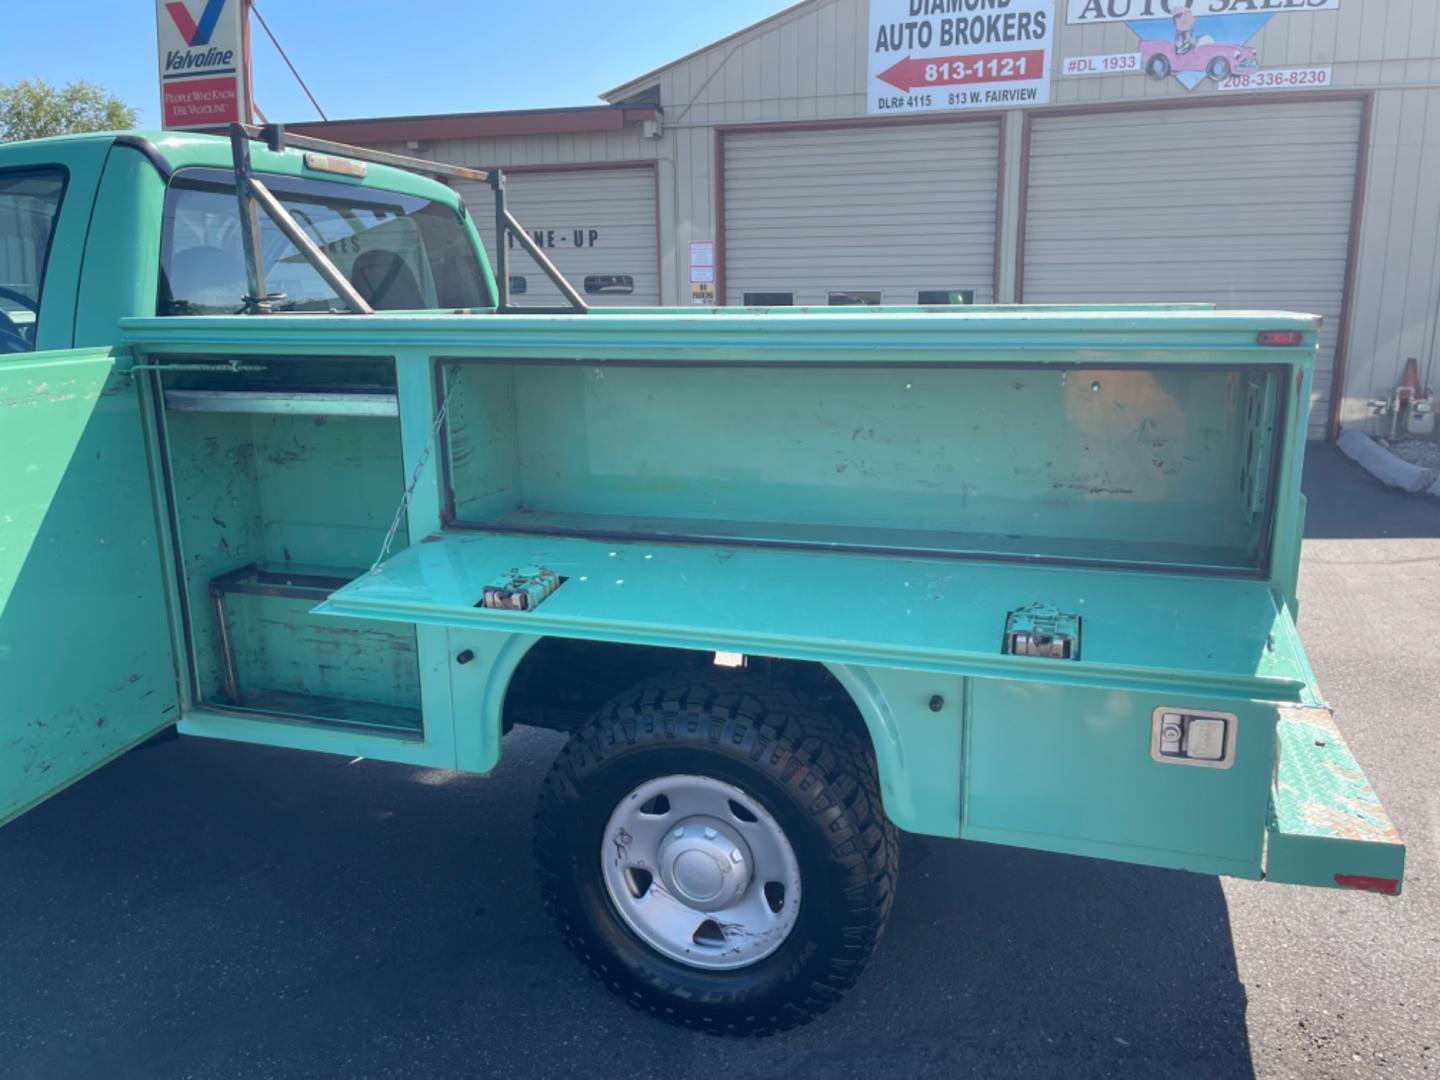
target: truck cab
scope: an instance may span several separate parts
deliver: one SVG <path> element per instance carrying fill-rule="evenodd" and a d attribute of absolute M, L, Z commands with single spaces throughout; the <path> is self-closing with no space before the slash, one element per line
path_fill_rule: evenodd
<path fill-rule="evenodd" d="M 1399 893 L 1405 849 L 1325 706 L 1299 637 L 1295 591 L 1304 508 L 1299 481 L 1319 319 L 1302 313 L 1229 311 L 1194 305 L 775 310 L 515 309 L 500 245 L 493 269 L 466 208 L 436 164 L 238 128 L 228 138 L 162 133 L 83 136 L 0 147 L 0 822 L 9 819 L 160 731 L 485 773 L 500 761 L 505 732 L 519 722 L 572 733 L 542 794 L 535 841 L 542 891 L 569 944 L 637 1005 L 670 1019 L 726 1033 L 779 1031 L 823 1011 L 855 980 L 889 915 L 901 830 L 1279 882 Z M 526 237 L 505 209 L 501 174 L 451 169 L 494 188 L 498 231 Z"/>

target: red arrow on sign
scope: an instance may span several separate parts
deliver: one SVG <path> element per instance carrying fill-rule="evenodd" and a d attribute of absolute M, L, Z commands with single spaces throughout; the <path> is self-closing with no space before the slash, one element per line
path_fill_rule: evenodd
<path fill-rule="evenodd" d="M 1021 51 L 961 56 L 917 58 L 907 56 L 877 76 L 881 80 L 907 93 L 915 87 L 957 85 L 1036 79 L 1043 77 L 1044 55 L 1042 50 Z"/>

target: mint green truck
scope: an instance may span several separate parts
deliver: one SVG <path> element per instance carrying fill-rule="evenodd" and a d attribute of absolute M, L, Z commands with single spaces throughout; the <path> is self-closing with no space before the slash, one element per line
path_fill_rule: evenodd
<path fill-rule="evenodd" d="M 510 302 L 506 243 L 490 258 L 450 181 L 489 183 L 499 231 L 528 242 L 505 203 L 504 175 L 391 157 L 263 128 L 216 136 L 166 133 L 77 136 L 0 147 L 0 817 L 4 822 L 161 731 L 485 774 L 517 723 L 569 733 L 540 796 L 533 837 L 540 891 L 572 949 L 611 988 L 655 1016 L 721 1033 L 768 1033 L 812 1019 L 854 983 L 880 939 L 896 888 L 898 830 L 1266 881 L 1399 894 L 1405 849 L 1324 704 L 1297 633 L 1296 579 L 1304 512 L 1300 476 L 1319 319 L 1300 313 L 1215 310 L 1209 306 L 594 310 L 536 253 L 566 304 L 532 310 Z"/>

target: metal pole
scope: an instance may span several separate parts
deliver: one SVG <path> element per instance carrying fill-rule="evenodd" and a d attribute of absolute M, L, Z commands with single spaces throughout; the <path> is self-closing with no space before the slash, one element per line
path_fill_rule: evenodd
<path fill-rule="evenodd" d="M 505 178 L 501 170 L 497 169 L 490 173 L 489 181 L 495 194 L 495 235 L 496 239 L 495 260 L 495 269 L 498 293 L 498 308 L 502 311 L 510 307 L 510 289 L 507 232 L 509 215 L 506 206 Z"/>
<path fill-rule="evenodd" d="M 241 37 L 242 70 L 241 79 L 245 100 L 244 114 L 246 124 L 253 123 L 255 110 L 253 90 L 253 78 L 252 45 L 250 31 L 250 0 L 242 0 L 240 19 L 242 32 Z"/>
<path fill-rule="evenodd" d="M 222 593 L 212 588 L 211 595 L 222 667 L 222 683 L 224 696 L 232 704 L 240 704 L 240 694 L 234 647 L 229 632 L 226 607 Z"/>
<path fill-rule="evenodd" d="M 532 257 L 574 308 L 581 312 L 588 311 L 588 306 L 580 295 L 553 264 L 520 223 L 509 211 L 502 208 L 505 220 L 521 245 Z"/>
<path fill-rule="evenodd" d="M 253 196 L 290 242 L 296 246 L 322 277 L 352 311 L 361 314 L 373 314 L 373 309 L 323 251 L 303 230 L 280 202 L 259 179 L 252 175 L 248 178 L 248 188 Z"/>
<path fill-rule="evenodd" d="M 258 218 L 251 192 L 252 175 L 248 134 L 242 125 L 233 123 L 230 127 L 236 196 L 238 201 L 249 293 L 244 299 L 247 311 L 252 314 L 266 313 L 270 310 L 266 292 Z"/>

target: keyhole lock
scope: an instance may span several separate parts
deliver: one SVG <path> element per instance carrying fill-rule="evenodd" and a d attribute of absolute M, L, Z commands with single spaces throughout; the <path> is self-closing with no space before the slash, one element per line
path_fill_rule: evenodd
<path fill-rule="evenodd" d="M 458 653 L 455 659 L 458 664 L 463 665 L 471 662 L 475 657 L 474 650 L 466 649 Z"/>

